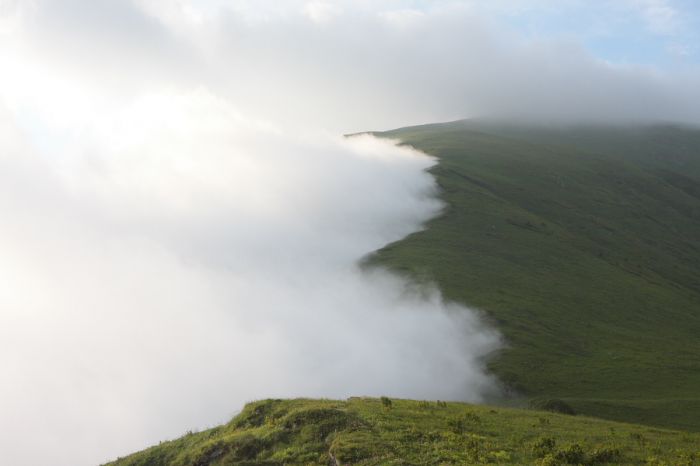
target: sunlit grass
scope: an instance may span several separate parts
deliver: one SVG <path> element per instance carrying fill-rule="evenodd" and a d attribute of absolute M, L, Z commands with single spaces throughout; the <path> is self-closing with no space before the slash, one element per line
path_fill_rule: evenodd
<path fill-rule="evenodd" d="M 391 400 L 390 404 L 374 398 L 353 398 L 347 401 L 319 400 L 267 400 L 249 404 L 242 413 L 226 425 L 198 433 L 188 434 L 179 439 L 164 443 L 110 464 L 114 466 L 161 465 L 181 466 L 242 464 L 253 465 L 311 464 L 386 464 L 405 465 L 474 464 L 648 464 L 689 465 L 700 456 L 700 435 L 631 425 L 577 416 L 458 403 L 441 403 L 430 401 Z"/>

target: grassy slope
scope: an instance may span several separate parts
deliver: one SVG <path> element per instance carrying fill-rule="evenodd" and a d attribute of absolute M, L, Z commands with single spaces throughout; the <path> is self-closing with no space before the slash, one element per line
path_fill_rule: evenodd
<path fill-rule="evenodd" d="M 433 171 L 447 205 L 444 215 L 430 222 L 426 229 L 381 250 L 375 260 L 412 275 L 437 282 L 447 298 L 483 309 L 507 338 L 510 347 L 491 363 L 494 371 L 512 387 L 531 397 L 562 397 L 579 412 L 613 419 L 700 430 L 700 205 L 700 131 L 671 127 L 542 129 L 469 122 L 403 128 L 380 135 L 400 139 L 441 159 Z"/>
<path fill-rule="evenodd" d="M 695 434 L 636 426 L 595 419 L 529 411 L 462 404 L 393 400 L 389 409 L 377 399 L 354 398 L 347 401 L 315 400 L 268 400 L 250 404 L 229 424 L 158 445 L 110 464 L 114 466 L 210 466 L 238 464 L 260 465 L 305 464 L 399 464 L 403 465 L 458 464 L 620 464 L 691 465 L 700 455 L 700 434 Z M 553 445 L 545 440 L 554 439 Z"/>

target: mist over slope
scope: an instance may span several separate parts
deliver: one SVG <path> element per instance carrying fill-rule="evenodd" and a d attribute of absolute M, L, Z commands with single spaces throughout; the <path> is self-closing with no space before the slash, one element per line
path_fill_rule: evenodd
<path fill-rule="evenodd" d="M 697 388 L 700 384 L 700 349 L 696 336 L 700 330 L 700 129 L 695 127 L 659 126 L 543 126 L 470 120 L 406 128 L 384 133 L 438 157 L 441 162 L 430 170 L 436 177 L 446 208 L 443 215 L 428 223 L 427 228 L 381 250 L 376 260 L 409 274 L 435 281 L 448 298 L 484 309 L 506 337 L 507 346 L 490 367 L 516 392 L 531 398 L 563 398 L 578 412 L 615 419 L 697 430 L 700 410 Z"/>
<path fill-rule="evenodd" d="M 379 269 L 361 271 L 357 262 L 366 254 L 417 229 L 440 209 L 427 168 L 435 162 L 426 155 L 366 136 L 353 138 L 293 136 L 242 118 L 225 102 L 201 90 L 192 94 L 155 96 L 136 101 L 111 120 L 102 119 L 59 153 L 36 150 L 35 141 L 12 129 L 12 121 L 3 121 L 0 194 L 4 228 L 0 234 L 2 290 L 0 297 L 0 362 L 10 383 L 2 385 L 0 405 L 11 430 L 0 441 L 0 448 L 13 464 L 92 464 L 181 433 L 223 421 L 248 400 L 276 396 L 344 397 L 360 394 L 477 401 L 494 387 L 480 360 L 497 346 L 499 338 L 463 306 L 444 304 L 437 290 L 419 287 Z M 45 440 L 40 450 L 29 448 L 37 435 Z"/>

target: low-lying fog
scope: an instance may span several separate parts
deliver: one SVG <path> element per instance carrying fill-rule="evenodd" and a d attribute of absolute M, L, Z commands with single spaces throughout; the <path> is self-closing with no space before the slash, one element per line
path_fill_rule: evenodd
<path fill-rule="evenodd" d="M 435 162 L 423 154 L 371 137 L 295 136 L 242 119 L 227 103 L 202 90 L 187 94 L 152 96 L 134 101 L 112 121 L 93 124 L 62 155 L 41 152 L 7 119 L 3 120 L 0 193 L 3 228 L 0 232 L 0 310 L 0 356 L 4 380 L 0 390 L 5 435 L 0 438 L 0 449 L 16 464 L 93 464 L 185 432 L 223 422 L 247 401 L 268 397 L 342 397 L 365 395 L 478 401 L 493 386 L 480 361 L 499 341 L 468 309 L 444 304 L 436 291 L 420 289 L 382 270 L 361 271 L 356 262 L 366 254 L 417 229 L 440 209 L 433 180 L 424 170 Z"/>

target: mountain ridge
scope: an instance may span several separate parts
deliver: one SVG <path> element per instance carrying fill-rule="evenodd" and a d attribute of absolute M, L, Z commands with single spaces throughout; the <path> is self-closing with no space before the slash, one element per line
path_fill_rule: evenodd
<path fill-rule="evenodd" d="M 694 128 L 660 126 L 644 127 L 552 127 L 498 126 L 490 122 L 463 120 L 443 124 L 410 127 L 374 134 L 401 141 L 438 158 L 439 162 L 430 172 L 436 177 L 446 209 L 442 216 L 428 222 L 425 229 L 378 251 L 370 261 L 411 276 L 433 281 L 448 299 L 483 309 L 510 344 L 490 366 L 509 387 L 530 397 L 564 397 L 581 412 L 613 419 L 695 429 L 700 428 L 700 401 L 696 395 L 700 382 L 697 334 L 700 327 L 700 197 L 700 131 Z M 650 403 L 640 409 L 641 399 Z M 681 416 L 666 415 L 679 410 Z"/>

